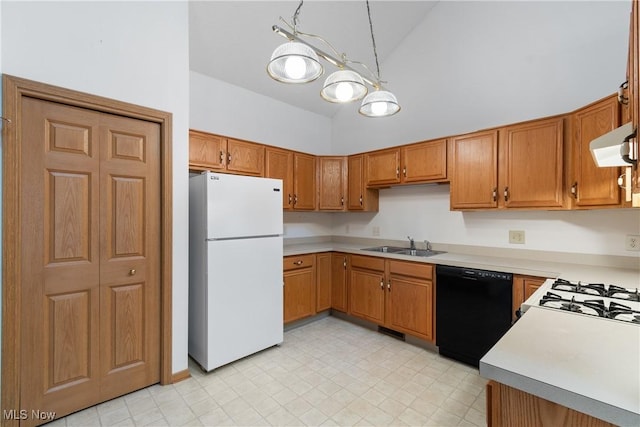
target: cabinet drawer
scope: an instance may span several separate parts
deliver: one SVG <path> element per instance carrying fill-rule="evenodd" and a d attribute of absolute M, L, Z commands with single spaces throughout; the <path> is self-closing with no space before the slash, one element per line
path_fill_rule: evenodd
<path fill-rule="evenodd" d="M 292 256 L 284 257 L 283 263 L 283 267 L 284 271 L 288 271 L 293 270 L 304 268 L 308 268 L 313 266 L 315 262 L 315 254 L 309 254 L 311 255 L 306 255 Z"/>
<path fill-rule="evenodd" d="M 433 274 L 433 265 L 429 264 L 418 263 L 398 261 L 390 261 L 390 273 L 394 274 L 398 274 L 408 276 L 415 277 L 428 280 L 432 280 Z"/>
<path fill-rule="evenodd" d="M 382 258 L 370 257 L 366 256 L 352 255 L 351 258 L 351 266 L 357 268 L 361 268 L 380 271 L 384 271 L 384 266 L 385 260 Z"/>

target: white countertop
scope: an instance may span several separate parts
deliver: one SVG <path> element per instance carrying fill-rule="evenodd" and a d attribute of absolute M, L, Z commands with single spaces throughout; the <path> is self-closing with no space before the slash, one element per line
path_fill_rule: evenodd
<path fill-rule="evenodd" d="M 480 361 L 480 375 L 485 377 L 612 423 L 623 426 L 640 426 L 640 325 L 532 306 Z"/>
<path fill-rule="evenodd" d="M 373 256 L 410 261 L 481 269 L 550 278 L 561 278 L 573 281 L 614 284 L 625 287 L 636 288 L 640 286 L 640 260 L 636 269 L 564 262 L 554 262 L 497 256 L 455 253 L 451 252 L 429 257 L 422 257 L 362 250 L 366 247 L 377 246 L 373 244 L 367 245 L 352 243 L 329 242 L 298 244 L 284 244 L 284 256 L 334 251 L 369 256 Z"/>

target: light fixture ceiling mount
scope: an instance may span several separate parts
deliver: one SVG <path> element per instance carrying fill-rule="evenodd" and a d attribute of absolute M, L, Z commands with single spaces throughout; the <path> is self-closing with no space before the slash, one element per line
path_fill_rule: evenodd
<path fill-rule="evenodd" d="M 330 43 L 320 36 L 300 32 L 297 28 L 298 18 L 304 0 L 301 0 L 292 18 L 293 25 L 289 23 L 280 16 L 280 20 L 289 26 L 293 32 L 288 31 L 276 25 L 272 26 L 273 31 L 290 41 L 276 48 L 267 67 L 268 74 L 275 80 L 286 83 L 308 83 L 318 78 L 323 72 L 323 67 L 318 58 L 323 59 L 339 69 L 327 78 L 320 93 L 321 97 L 327 101 L 334 103 L 348 103 L 364 98 L 359 109 L 360 114 L 369 117 L 386 117 L 397 113 L 400 109 L 396 97 L 382 86 L 383 82 L 380 78 L 380 71 L 368 0 L 366 2 L 373 49 L 376 63 L 376 71 L 375 75 L 364 63 L 347 59 L 346 53 L 340 54 Z M 335 54 L 330 54 L 302 39 L 301 37 L 318 39 L 326 45 Z M 367 84 L 375 90 L 367 95 L 368 90 Z M 358 65 L 363 70 L 357 70 L 349 64 Z"/>

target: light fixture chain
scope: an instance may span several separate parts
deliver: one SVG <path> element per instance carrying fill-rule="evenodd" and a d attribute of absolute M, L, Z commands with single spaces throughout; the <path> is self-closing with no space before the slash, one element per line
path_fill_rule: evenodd
<path fill-rule="evenodd" d="M 368 15 L 369 22 L 371 35 L 374 54 L 376 66 L 377 76 L 377 80 L 380 81 L 380 72 L 377 51 L 373 29 L 371 17 L 369 2 L 370 1 L 366 0 L 367 11 Z"/>
<path fill-rule="evenodd" d="M 294 30 L 294 34 L 297 32 L 297 30 L 296 32 L 298 22 L 298 18 L 301 8 L 303 4 L 303 0 L 300 0 L 300 2 L 294 13 L 293 18 Z"/>

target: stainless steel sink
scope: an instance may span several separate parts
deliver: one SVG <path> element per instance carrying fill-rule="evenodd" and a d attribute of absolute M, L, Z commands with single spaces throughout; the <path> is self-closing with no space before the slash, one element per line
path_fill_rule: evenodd
<path fill-rule="evenodd" d="M 408 250 L 408 248 L 391 246 L 379 246 L 377 247 L 367 248 L 363 248 L 362 250 L 379 252 L 384 253 L 397 253 L 403 251 Z"/>
<path fill-rule="evenodd" d="M 377 246 L 379 247 L 366 248 L 362 249 L 368 251 L 372 251 L 384 253 L 389 253 L 422 257 L 428 257 L 444 253 L 446 253 L 442 251 L 438 251 L 419 249 L 412 249 L 404 247 L 386 246 Z"/>
<path fill-rule="evenodd" d="M 394 253 L 398 254 L 423 257 L 428 257 L 440 254 L 445 253 L 444 251 L 437 251 L 429 250 L 417 249 L 411 250 L 413 249 L 406 249 L 402 251 L 394 252 Z"/>

